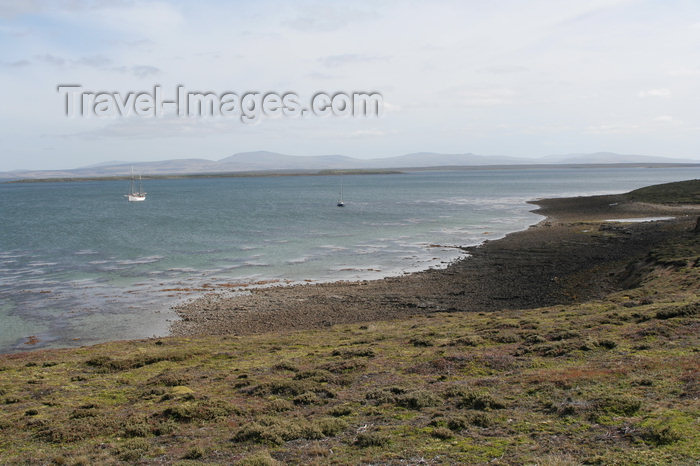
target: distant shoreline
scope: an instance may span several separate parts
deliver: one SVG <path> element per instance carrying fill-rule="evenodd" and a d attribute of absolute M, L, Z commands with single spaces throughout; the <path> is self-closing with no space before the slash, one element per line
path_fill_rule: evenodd
<path fill-rule="evenodd" d="M 234 178 L 261 177 L 313 176 L 361 175 L 382 175 L 401 174 L 405 172 L 394 170 L 376 170 L 352 169 L 344 170 L 333 170 L 287 171 L 241 172 L 206 173 L 180 174 L 142 175 L 143 180 L 172 179 Z M 93 181 L 111 181 L 130 180 L 131 176 L 123 176 L 68 177 L 46 178 L 39 178 L 35 179 L 27 178 L 15 180 L 4 181 L 3 184 L 36 183 L 82 182 Z"/>
<path fill-rule="evenodd" d="M 466 166 L 454 165 L 418 167 L 401 167 L 382 169 L 343 169 L 299 170 L 295 169 L 285 170 L 270 170 L 227 172 L 217 172 L 157 174 L 144 174 L 142 178 L 146 180 L 163 179 L 189 179 L 222 178 L 271 177 L 304 176 L 370 175 L 390 175 L 429 171 L 463 171 L 563 169 L 628 168 L 669 168 L 700 167 L 700 163 L 593 163 L 589 164 L 572 163 L 568 164 L 509 164 L 487 165 L 470 165 Z M 110 181 L 129 180 L 131 175 L 114 175 L 112 176 L 91 176 L 30 178 L 8 179 L 0 183 L 5 184 L 80 182 L 97 181 Z"/>

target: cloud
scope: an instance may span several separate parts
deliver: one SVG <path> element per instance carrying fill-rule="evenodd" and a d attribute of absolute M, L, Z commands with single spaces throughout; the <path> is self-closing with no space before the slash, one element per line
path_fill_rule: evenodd
<path fill-rule="evenodd" d="M 354 22 L 366 20 L 375 16 L 370 12 L 359 10 L 352 8 L 341 7 L 324 4 L 316 4 L 306 8 L 293 18 L 281 22 L 283 26 L 303 32 L 329 32 L 338 30 L 343 28 Z"/>
<path fill-rule="evenodd" d="M 313 79 L 326 80 L 337 79 L 338 77 L 337 75 L 333 75 L 319 72 L 312 72 L 308 74 L 308 78 L 309 77 Z"/>
<path fill-rule="evenodd" d="M 492 106 L 509 104 L 514 103 L 517 94 L 514 90 L 506 88 L 499 88 L 497 89 L 467 90 L 459 91 L 454 94 L 448 92 L 448 96 L 451 94 L 454 101 L 467 106 Z"/>
<path fill-rule="evenodd" d="M 72 63 L 75 63 L 81 65 L 95 67 L 100 67 L 105 66 L 111 63 L 111 59 L 99 55 L 95 55 L 97 56 L 83 57 Z"/>
<path fill-rule="evenodd" d="M 84 10 L 93 10 L 108 7 L 108 8 L 129 7 L 133 2 L 125 0 L 53 0 L 49 1 L 45 0 L 0 0 L 0 17 L 11 17 L 28 14 L 40 14 L 55 11 L 59 11 L 74 12 Z"/>
<path fill-rule="evenodd" d="M 495 65 L 478 69 L 477 72 L 481 73 L 502 74 L 518 73 L 530 71 L 528 67 L 516 65 Z"/>
<path fill-rule="evenodd" d="M 405 151 L 437 144 L 449 151 L 537 154 L 549 140 L 565 151 L 580 151 L 594 144 L 631 152 L 667 147 L 674 151 L 698 153 L 700 141 L 691 134 L 695 101 L 679 97 L 691 94 L 700 72 L 700 53 L 692 42 L 699 35 L 688 27 L 700 18 L 700 2 L 687 2 L 675 9 L 655 4 L 640 15 L 635 1 L 589 0 L 578 2 L 547 0 L 492 2 L 461 1 L 417 2 L 325 2 L 321 0 L 242 2 L 159 0 L 0 0 L 0 79 L 6 90 L 2 137 L 6 147 L 36 155 L 31 163 L 40 164 L 40 146 L 33 135 L 47 132 L 68 133 L 109 125 L 100 135 L 119 142 L 102 151 L 79 137 L 71 141 L 60 140 L 56 150 L 82 159 L 116 157 L 115 152 L 139 151 L 147 138 L 212 134 L 202 151 L 219 150 L 242 134 L 252 140 L 265 131 L 267 143 L 337 152 L 336 136 L 345 138 L 357 130 L 371 130 L 342 141 L 357 153 Z M 384 119 L 356 127 L 351 119 L 266 120 L 253 131 L 239 123 L 229 126 L 208 120 L 199 125 L 192 122 L 150 122 L 80 121 L 64 119 L 55 107 L 61 103 L 53 89 L 57 82 L 82 82 L 91 88 L 123 90 L 155 80 L 169 86 L 181 81 L 201 88 L 291 90 L 305 96 L 320 90 L 376 90 L 384 95 Z M 179 141 L 175 146 L 152 144 L 154 158 L 195 148 Z M 48 109 L 26 105 L 26 99 L 43 91 Z M 472 126 L 470 138 L 462 128 Z"/>
<path fill-rule="evenodd" d="M 128 118 L 120 119 L 96 129 L 65 135 L 66 139 L 76 137 L 89 140 L 107 138 L 130 140 L 131 139 L 156 139 L 164 137 L 204 137 L 209 135 L 231 133 L 241 126 L 248 127 L 236 119 L 224 119 L 216 120 L 185 118 L 179 118 L 174 116 L 159 118 Z"/>
<path fill-rule="evenodd" d="M 675 121 L 673 117 L 669 115 L 662 115 L 655 118 L 654 117 L 654 121 L 661 122 L 673 122 Z"/>
<path fill-rule="evenodd" d="M 533 135 L 540 134 L 547 134 L 567 132 L 572 130 L 575 128 L 571 125 L 559 124 L 540 124 L 538 125 L 529 125 L 521 127 L 522 128 L 518 131 L 522 134 L 529 134 Z M 497 125 L 503 129 L 510 129 L 510 125 Z"/>
<path fill-rule="evenodd" d="M 160 74 L 163 71 L 159 68 L 154 66 L 146 65 L 137 65 L 133 66 L 120 66 L 111 68 L 111 70 L 120 73 L 131 74 L 139 78 L 143 78 L 154 75 Z"/>
<path fill-rule="evenodd" d="M 64 58 L 59 57 L 46 53 L 48 54 L 38 55 L 34 57 L 36 60 L 51 65 L 57 66 L 61 66 L 65 65 L 66 61 Z"/>
<path fill-rule="evenodd" d="M 101 68 L 111 63 L 110 59 L 101 55 L 87 56 L 76 59 L 69 59 L 46 53 L 47 54 L 35 55 L 34 58 L 37 62 L 59 67 L 66 66 L 86 66 L 90 67 Z"/>
<path fill-rule="evenodd" d="M 386 132 L 378 130 L 357 130 L 359 131 L 355 131 L 349 136 L 356 137 L 366 137 L 370 136 L 374 137 L 378 137 L 386 135 Z"/>
<path fill-rule="evenodd" d="M 328 67 L 337 67 L 352 64 L 361 64 L 380 61 L 387 61 L 389 57 L 372 56 L 357 54 L 340 54 L 338 55 L 333 55 L 320 58 L 317 60 Z"/>
<path fill-rule="evenodd" d="M 625 134 L 637 132 L 640 128 L 639 125 L 634 124 L 618 123 L 613 123 L 609 124 L 605 124 L 589 126 L 585 131 L 586 133 L 595 134 Z"/>
<path fill-rule="evenodd" d="M 19 60 L 14 62 L 8 63 L 4 66 L 14 67 L 16 68 L 23 67 L 31 65 L 31 62 L 27 60 Z"/>
<path fill-rule="evenodd" d="M 684 121 L 670 115 L 661 115 L 654 118 L 653 121 L 660 124 L 667 126 L 667 127 L 671 127 L 671 126 L 680 128 L 681 127 L 685 127 Z"/>
<path fill-rule="evenodd" d="M 680 68 L 672 69 L 667 72 L 668 75 L 674 77 L 696 77 L 700 76 L 700 69 L 694 68 L 682 67 Z"/>
<path fill-rule="evenodd" d="M 382 109 L 384 113 L 390 113 L 397 112 L 401 111 L 401 106 L 384 101 L 382 105 Z"/>
<path fill-rule="evenodd" d="M 69 66 L 83 66 L 104 69 L 113 62 L 112 60 L 101 55 L 83 57 L 76 59 L 67 59 L 49 54 L 44 54 L 33 57 L 38 62 L 58 67 Z M 136 65 L 132 66 L 114 66 L 108 69 L 115 72 L 126 73 L 132 74 L 137 77 L 143 78 L 161 73 L 161 69 L 155 66 L 149 65 Z M 27 66 L 32 63 L 27 60 L 21 60 L 10 64 L 7 66 Z"/>
<path fill-rule="evenodd" d="M 180 30 L 186 19 L 181 11 L 182 6 L 172 2 L 158 1 L 141 2 L 127 1 L 119 2 L 115 5 L 105 0 L 100 7 L 90 11 L 87 19 L 94 20 L 109 30 L 130 36 L 136 35 L 139 40 L 151 40 L 166 37 Z"/>
<path fill-rule="evenodd" d="M 40 2 L 36 0 L 0 0 L 0 17 L 12 17 L 17 15 L 35 12 L 41 8 Z"/>
<path fill-rule="evenodd" d="M 160 69 L 154 66 L 146 65 L 139 65 L 131 67 L 131 72 L 136 76 L 142 78 L 152 75 L 158 74 L 162 71 Z"/>
<path fill-rule="evenodd" d="M 657 89 L 652 89 L 640 91 L 637 95 L 641 98 L 650 97 L 667 97 L 671 95 L 671 90 L 664 88 Z"/>

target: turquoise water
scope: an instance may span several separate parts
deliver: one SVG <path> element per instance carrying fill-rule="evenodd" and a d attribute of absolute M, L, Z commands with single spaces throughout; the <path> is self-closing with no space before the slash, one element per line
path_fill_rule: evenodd
<path fill-rule="evenodd" d="M 525 227 L 540 220 L 525 202 L 532 198 L 620 192 L 651 184 L 700 177 L 699 168 L 649 169 L 555 169 L 429 172 L 394 175 L 359 175 L 343 177 L 345 208 L 335 207 L 340 180 L 337 176 L 152 180 L 143 187 L 149 192 L 146 203 L 128 203 L 123 196 L 129 185 L 124 181 L 0 185 L 0 352 L 40 348 L 81 345 L 109 340 L 167 335 L 170 321 L 176 318 L 169 307 L 198 293 L 177 290 L 272 281 L 278 283 L 375 278 L 444 265 L 461 256 L 459 250 L 448 246 L 473 245 Z M 28 336 L 36 336 L 40 343 L 26 346 Z"/>

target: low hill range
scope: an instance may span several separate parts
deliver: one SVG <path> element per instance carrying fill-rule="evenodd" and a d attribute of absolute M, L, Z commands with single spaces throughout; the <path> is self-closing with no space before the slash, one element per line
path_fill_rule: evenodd
<path fill-rule="evenodd" d="M 124 176 L 128 175 L 132 166 L 136 173 L 147 175 L 181 175 L 244 172 L 327 170 L 358 169 L 418 169 L 448 167 L 476 167 L 497 166 L 623 164 L 655 165 L 677 164 L 700 165 L 699 160 L 670 158 L 653 156 L 617 154 L 610 152 L 601 152 L 585 154 L 552 155 L 539 158 L 527 158 L 493 155 L 479 155 L 471 153 L 457 154 L 448 154 L 429 152 L 418 152 L 399 156 L 367 159 L 338 155 L 300 156 L 264 151 L 238 153 L 219 160 L 213 160 L 202 158 L 189 158 L 139 162 L 117 161 L 105 162 L 79 168 L 60 170 L 19 170 L 0 172 L 0 179 L 10 180 L 27 179 L 99 177 Z"/>

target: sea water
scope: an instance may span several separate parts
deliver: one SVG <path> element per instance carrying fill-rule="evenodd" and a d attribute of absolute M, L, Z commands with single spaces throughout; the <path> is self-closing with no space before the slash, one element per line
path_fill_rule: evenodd
<path fill-rule="evenodd" d="M 474 245 L 526 227 L 543 218 L 530 212 L 536 207 L 525 202 L 534 198 L 623 192 L 646 185 L 700 177 L 700 168 L 627 168 L 441 171 L 380 175 L 342 176 L 344 207 L 336 207 L 341 180 L 339 176 L 250 177 L 147 180 L 147 201 L 129 204 L 124 196 L 129 182 L 119 181 L 0 184 L 0 352 L 91 344 L 102 341 L 166 335 L 175 315 L 170 306 L 212 290 L 244 290 L 254 286 L 280 285 L 299 282 L 369 279 L 443 266 L 465 254 L 458 246 Z"/>

